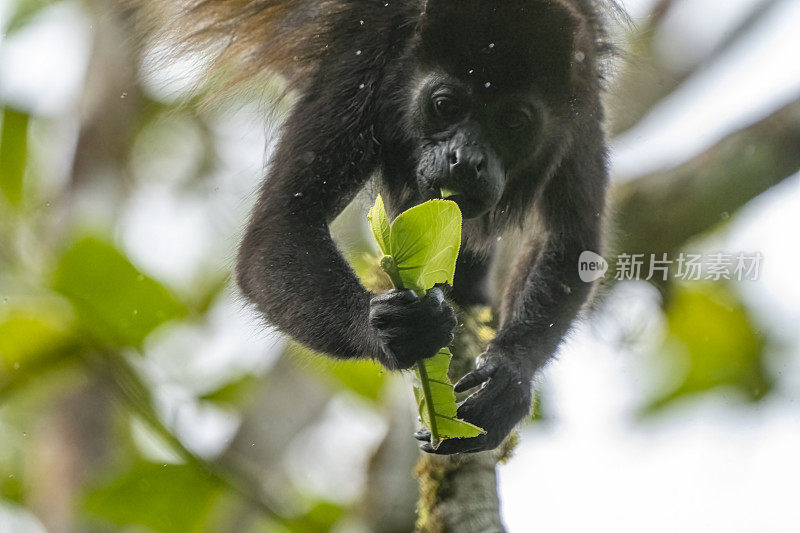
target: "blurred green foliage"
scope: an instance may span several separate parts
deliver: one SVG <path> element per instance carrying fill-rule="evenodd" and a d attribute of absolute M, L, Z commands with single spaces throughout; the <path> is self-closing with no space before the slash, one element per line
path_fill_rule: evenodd
<path fill-rule="evenodd" d="M 157 532 L 168 533 L 187 533 L 208 530 L 203 527 L 211 510 L 212 501 L 222 489 L 218 482 L 198 469 L 187 465 L 139 463 L 114 478 L 106 485 L 88 494 L 85 501 L 85 509 L 92 515 L 105 518 L 118 526 L 133 524 L 145 526 Z"/>
<path fill-rule="evenodd" d="M 286 351 L 286 355 L 299 367 L 315 373 L 320 379 L 334 387 L 348 390 L 367 400 L 376 401 L 381 400 L 381 393 L 387 380 L 384 370 L 377 362 L 371 360 L 349 361 L 335 360 L 309 350 L 296 343 L 291 342 Z"/>
<path fill-rule="evenodd" d="M 68 306 L 54 298 L 31 297 L 23 301 L 8 302 L 0 308 L 0 377 L 27 368 L 53 357 L 58 357 L 68 351 L 76 342 L 72 328 L 73 322 Z"/>
<path fill-rule="evenodd" d="M 54 288 L 69 299 L 77 311 L 83 329 L 104 344 L 115 346 L 139 346 L 155 328 L 167 321 L 185 316 L 187 309 L 175 299 L 164 286 L 137 270 L 124 254 L 111 245 L 95 238 L 88 237 L 77 240 L 63 255 L 58 262 L 53 282 Z"/>
<path fill-rule="evenodd" d="M 730 286 L 723 283 L 698 283 L 677 285 L 666 310 L 668 334 L 660 351 L 661 357 L 668 359 L 667 366 L 675 370 L 678 376 L 672 389 L 649 405 L 646 410 L 656 410 L 684 397 L 722 387 L 739 392 L 745 398 L 752 401 L 759 400 L 772 389 L 772 378 L 768 375 L 764 364 L 765 342 L 750 320 L 746 310 Z"/>
<path fill-rule="evenodd" d="M 29 115 L 7 107 L 2 112 L 2 127 L 0 131 L 0 190 L 11 205 L 17 206 L 22 199 L 22 193 L 23 181 L 28 153 L 27 146 Z"/>

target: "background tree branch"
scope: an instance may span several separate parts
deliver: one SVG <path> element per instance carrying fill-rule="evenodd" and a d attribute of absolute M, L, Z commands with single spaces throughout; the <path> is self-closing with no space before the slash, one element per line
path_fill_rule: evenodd
<path fill-rule="evenodd" d="M 764 119 L 729 136 L 702 154 L 676 168 L 658 172 L 614 186 L 612 196 L 615 239 L 612 248 L 629 253 L 660 253 L 674 251 L 688 240 L 709 230 L 728 219 L 736 211 L 757 196 L 800 170 L 800 100 L 796 100 Z"/>

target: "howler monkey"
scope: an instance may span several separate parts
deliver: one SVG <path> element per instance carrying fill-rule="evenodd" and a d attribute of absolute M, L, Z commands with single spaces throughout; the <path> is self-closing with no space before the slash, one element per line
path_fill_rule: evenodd
<path fill-rule="evenodd" d="M 498 333 L 478 362 L 478 367 L 456 385 L 459 392 L 479 387 L 460 407 L 459 416 L 488 430 L 479 438 L 446 440 L 435 453 L 473 452 L 495 448 L 529 411 L 533 374 L 550 359 L 590 293 L 591 285 L 579 280 L 578 257 L 584 250 L 598 250 L 607 183 L 606 148 L 602 126 L 600 59 L 608 51 L 597 0 L 201 0 L 188 3 L 183 24 L 190 44 L 220 43 L 216 59 L 249 75 L 265 70 L 285 75 L 298 97 L 285 124 L 239 252 L 237 278 L 242 291 L 270 323 L 310 348 L 343 359 L 374 357 L 388 369 L 406 369 L 451 342 L 456 321 L 453 310 L 437 288 L 421 299 L 406 289 L 375 295 L 364 288 L 333 242 L 328 226 L 373 176 L 392 216 L 447 189 L 464 213 L 463 245 L 450 298 L 461 306 L 488 303 L 484 282 L 498 235 L 509 228 L 521 227 L 526 238 L 503 295 Z M 416 437 L 430 439 L 423 430 Z"/>

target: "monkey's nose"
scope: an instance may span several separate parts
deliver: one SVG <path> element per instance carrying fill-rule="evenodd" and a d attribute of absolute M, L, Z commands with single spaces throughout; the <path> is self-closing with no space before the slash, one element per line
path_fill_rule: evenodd
<path fill-rule="evenodd" d="M 486 166 L 486 157 L 482 150 L 471 147 L 461 147 L 456 150 L 451 152 L 449 156 L 450 172 L 453 174 L 467 172 L 477 175 L 483 172 Z"/>

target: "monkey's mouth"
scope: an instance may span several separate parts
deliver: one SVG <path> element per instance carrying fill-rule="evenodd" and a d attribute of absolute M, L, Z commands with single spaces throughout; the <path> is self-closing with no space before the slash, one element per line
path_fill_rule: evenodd
<path fill-rule="evenodd" d="M 440 187 L 440 197 L 445 200 L 449 199 L 458 195 L 456 191 L 442 187 L 441 189 Z"/>
<path fill-rule="evenodd" d="M 438 197 L 442 199 L 453 201 L 457 204 L 464 218 L 477 218 L 487 213 L 491 209 L 485 203 L 460 192 L 445 188 L 441 188 Z"/>

